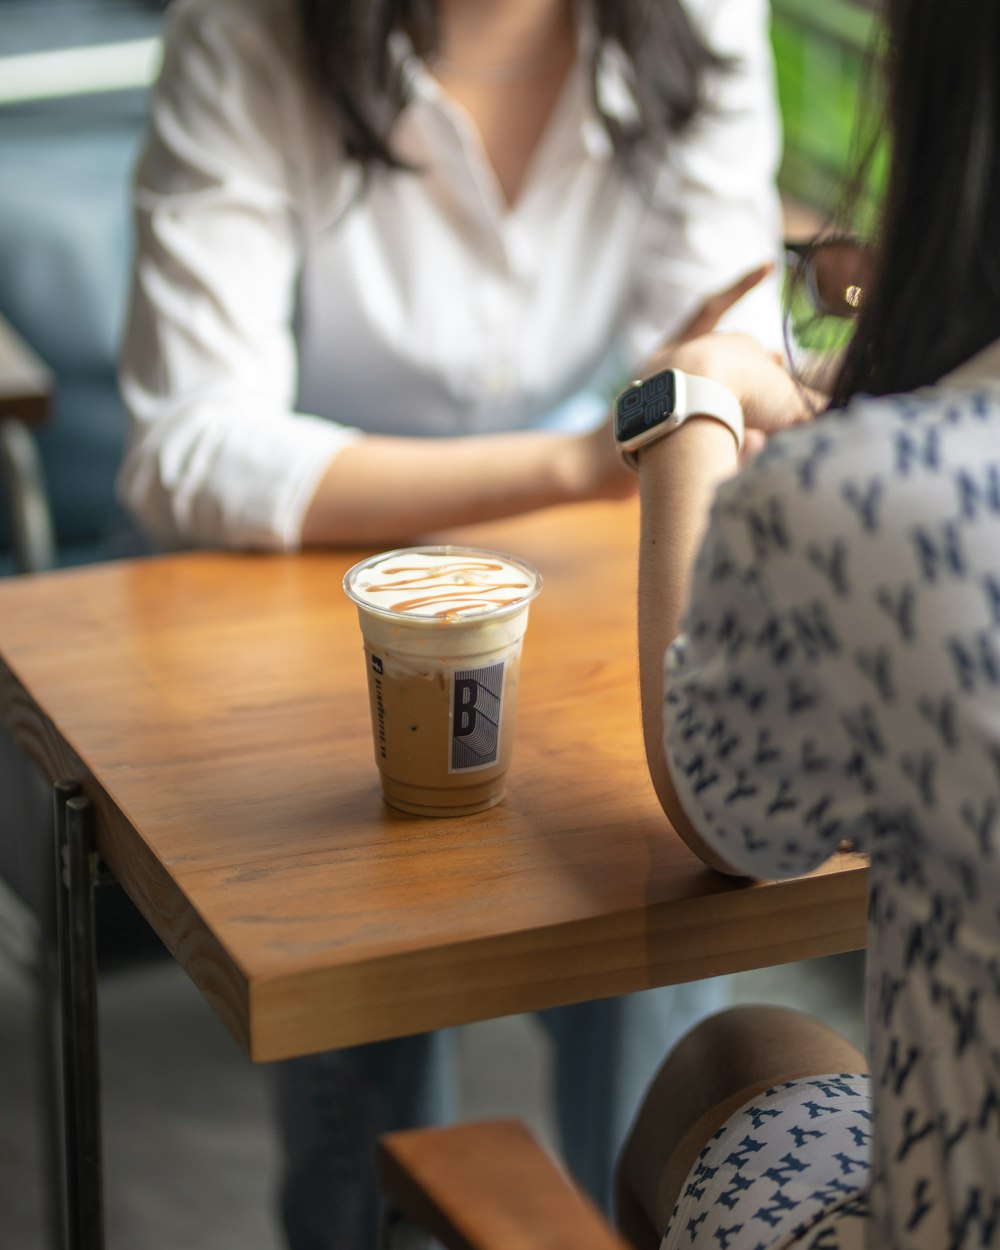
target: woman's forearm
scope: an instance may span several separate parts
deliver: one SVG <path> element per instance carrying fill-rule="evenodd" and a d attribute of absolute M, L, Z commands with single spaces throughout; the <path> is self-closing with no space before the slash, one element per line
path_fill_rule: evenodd
<path fill-rule="evenodd" d="M 574 436 L 537 432 L 522 432 L 449 439 L 366 436 L 339 452 L 321 479 L 303 520 L 302 543 L 306 546 L 337 544 L 381 544 L 403 541 L 430 530 L 502 518 L 557 504 L 593 498 L 623 497 L 635 488 L 615 461 L 610 431 L 603 427 L 589 436 Z"/>
<path fill-rule="evenodd" d="M 664 745 L 664 655 L 675 636 L 686 600 L 691 567 L 698 550 L 716 486 L 736 469 L 736 450 L 731 431 L 714 419 L 690 419 L 675 433 L 649 446 L 639 456 L 641 514 L 638 603 L 640 682 L 644 742 L 650 776 L 664 812 L 679 835 L 709 865 L 727 873 L 733 870 L 703 841 L 684 812 L 667 769 Z"/>
<path fill-rule="evenodd" d="M 663 663 L 666 650 L 678 632 L 681 615 L 686 603 L 691 572 L 717 486 L 737 469 L 736 445 L 730 431 L 717 420 L 697 418 L 687 421 L 676 432 L 648 446 L 639 455 L 641 514 L 639 577 L 639 645 L 643 727 L 649 771 L 662 807 L 676 830 L 704 861 L 724 872 L 734 871 L 700 837 L 681 806 L 668 771 L 663 738 L 665 685 Z M 745 336 L 712 333 L 667 348 L 655 362 L 656 367 L 675 366 L 695 375 L 712 378 L 728 387 L 740 400 L 750 437 L 759 442 L 764 435 L 809 418 L 821 404 L 822 396 L 799 385 L 778 361 Z"/>

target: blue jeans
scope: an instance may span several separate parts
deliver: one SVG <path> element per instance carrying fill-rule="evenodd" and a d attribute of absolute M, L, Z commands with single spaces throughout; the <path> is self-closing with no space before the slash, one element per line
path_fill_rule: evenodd
<path fill-rule="evenodd" d="M 289 1250 L 368 1250 L 375 1245 L 378 1204 L 373 1162 L 376 1139 L 384 1131 L 452 1121 L 457 1113 L 457 1084 L 454 1059 L 455 1031 L 445 1030 L 286 1061 L 271 1066 L 286 1162 L 280 1203 Z M 671 1046 L 699 1020 L 728 1004 L 727 980 L 721 978 L 545 1011 L 538 1016 L 553 1040 L 556 1107 L 564 1156 L 575 1178 L 610 1216 L 614 1162 L 645 1089 Z"/>

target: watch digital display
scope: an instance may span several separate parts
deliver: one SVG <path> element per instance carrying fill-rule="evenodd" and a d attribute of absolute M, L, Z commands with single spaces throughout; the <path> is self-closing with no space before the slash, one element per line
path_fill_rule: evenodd
<path fill-rule="evenodd" d="M 644 382 L 628 388 L 619 397 L 616 414 L 616 437 L 618 441 L 625 441 L 661 422 L 674 411 L 676 401 L 673 374 L 669 371 L 665 371 Z"/>

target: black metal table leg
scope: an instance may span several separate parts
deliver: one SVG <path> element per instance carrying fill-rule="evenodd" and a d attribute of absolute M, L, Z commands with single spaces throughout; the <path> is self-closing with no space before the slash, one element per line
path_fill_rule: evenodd
<path fill-rule="evenodd" d="M 40 1063 L 38 1067 L 40 1102 L 43 1112 L 43 1141 L 47 1187 L 46 1218 L 46 1246 L 51 1250 L 62 1250 L 66 1240 L 66 1212 L 63 1155 L 62 1057 L 60 979 L 60 949 L 58 935 L 60 893 L 58 855 L 53 859 L 46 882 L 48 889 L 46 899 L 40 902 L 38 910 L 39 929 L 36 972 L 36 1023 Z M 80 788 L 74 783 L 62 783 L 55 791 L 55 801 L 50 808 L 50 820 L 65 799 L 75 795 Z M 53 835 L 49 828 L 49 842 Z"/>
<path fill-rule="evenodd" d="M 55 791 L 56 879 L 62 1037 L 62 1092 L 66 1207 L 65 1242 L 68 1250 L 104 1250 L 101 1142 L 99 1051 L 96 972 L 95 891 L 101 869 L 94 841 L 92 806 L 74 783 L 58 783 Z"/>
<path fill-rule="evenodd" d="M 390 1198 L 383 1198 L 380 1204 L 377 1240 L 377 1250 L 431 1250 L 433 1242 L 429 1234 L 417 1225 L 410 1221 Z"/>

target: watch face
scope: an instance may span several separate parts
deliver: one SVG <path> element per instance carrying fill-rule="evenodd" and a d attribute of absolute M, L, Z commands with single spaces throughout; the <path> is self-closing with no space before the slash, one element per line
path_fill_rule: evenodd
<path fill-rule="evenodd" d="M 622 393 L 618 400 L 615 422 L 615 436 L 618 442 L 626 442 L 650 428 L 660 423 L 675 410 L 675 391 L 673 373 L 669 370 L 660 373 L 642 383 L 629 388 Z"/>

